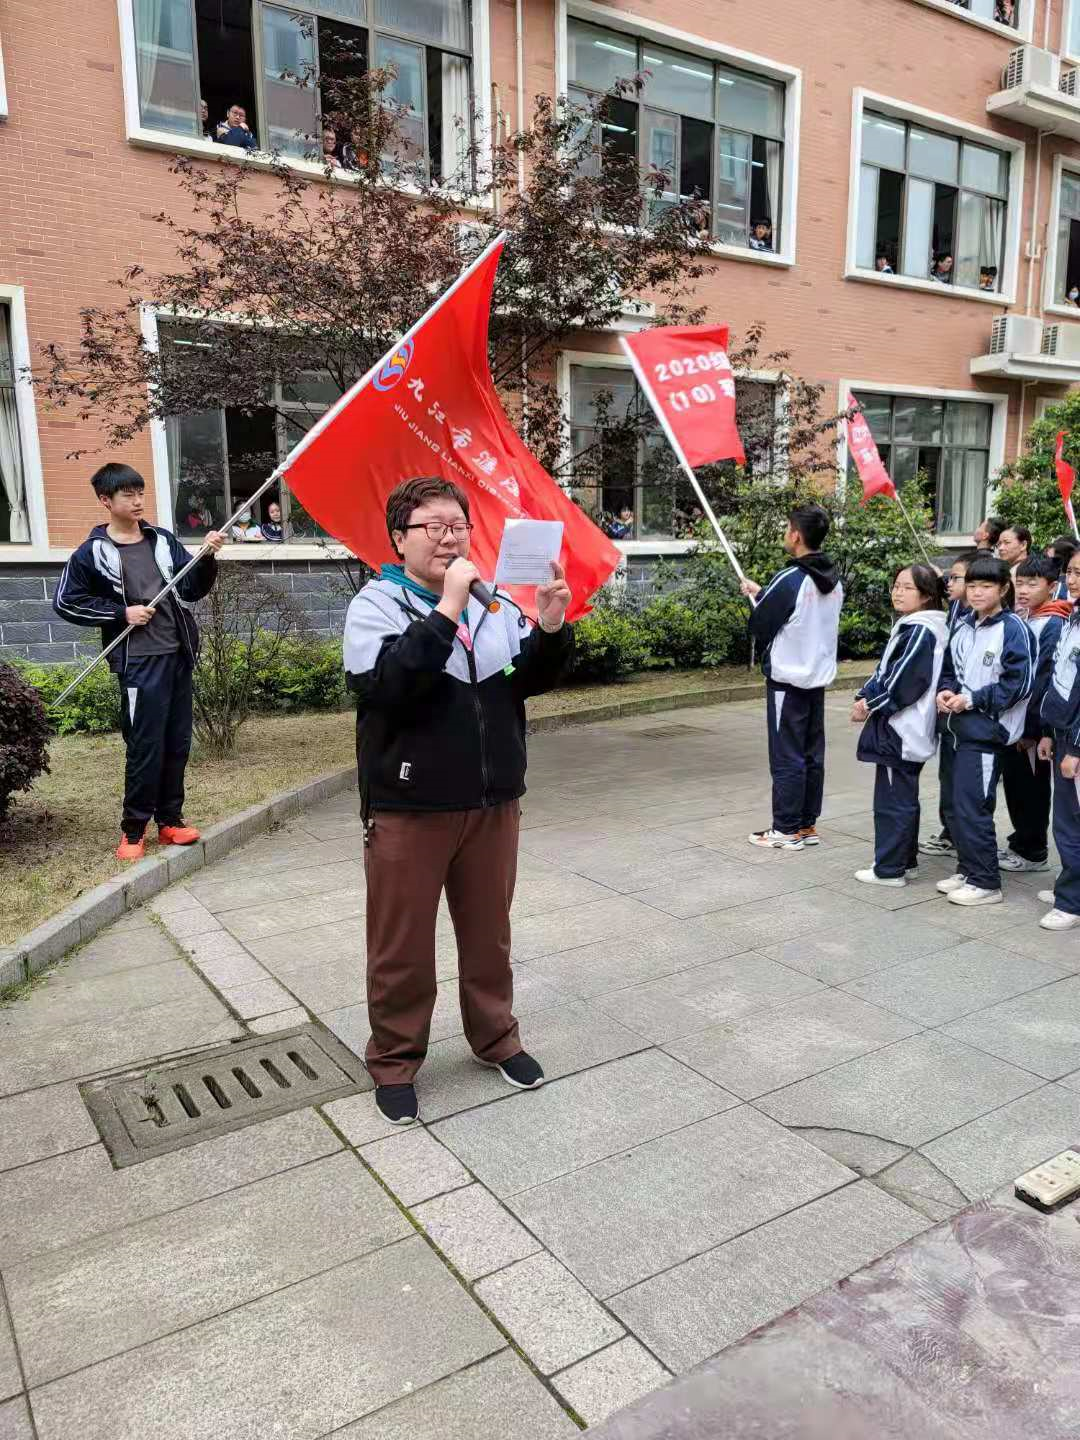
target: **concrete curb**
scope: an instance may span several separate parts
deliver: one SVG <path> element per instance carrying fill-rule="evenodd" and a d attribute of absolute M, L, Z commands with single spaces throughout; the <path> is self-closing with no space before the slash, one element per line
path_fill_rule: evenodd
<path fill-rule="evenodd" d="M 75 902 L 9 946 L 0 948 L 0 990 L 25 982 L 59 959 L 74 945 L 85 942 L 124 913 L 139 906 L 167 886 L 214 862 L 275 824 L 354 786 L 356 774 L 354 765 L 285 791 L 207 828 L 194 846 L 169 847 L 80 896 Z M 765 692 L 764 681 L 750 681 L 745 684 L 651 696 L 534 718 L 527 723 L 529 735 L 656 712 L 761 698 Z M 864 672 L 840 678 L 832 688 L 845 688 L 870 676 L 872 667 Z"/>
<path fill-rule="evenodd" d="M 568 712 L 540 716 L 529 720 L 527 728 L 530 735 L 559 730 L 571 727 L 683 708 L 716 705 L 761 698 L 766 694 L 764 680 L 752 680 L 743 684 L 720 688 L 690 690 L 668 695 L 647 696 Z M 874 666 L 868 666 L 865 670 L 839 677 L 829 689 L 841 689 L 860 684 L 873 674 Z"/>
<path fill-rule="evenodd" d="M 108 924 L 138 906 L 174 882 L 210 864 L 287 817 L 293 816 L 356 785 L 355 765 L 329 773 L 299 787 L 279 793 L 246 810 L 206 828 L 196 845 L 167 847 L 80 896 L 76 901 L 11 945 L 0 948 L 0 990 L 24 983 L 61 958 L 72 946 L 89 940 Z"/>

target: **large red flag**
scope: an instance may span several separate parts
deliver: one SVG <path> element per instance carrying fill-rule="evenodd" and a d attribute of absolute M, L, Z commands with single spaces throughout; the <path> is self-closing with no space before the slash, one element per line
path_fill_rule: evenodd
<path fill-rule="evenodd" d="M 846 404 L 850 415 L 846 422 L 848 448 L 863 486 L 862 505 L 879 493 L 887 498 L 897 498 L 895 487 L 881 459 L 867 422 L 855 397 L 849 391 Z"/>
<path fill-rule="evenodd" d="M 1057 436 L 1054 460 L 1057 479 L 1065 510 L 1074 531 L 1077 529 L 1072 499 L 1072 493 L 1075 481 L 1075 470 L 1063 457 L 1065 431 L 1059 431 Z"/>
<path fill-rule="evenodd" d="M 692 468 L 731 458 L 744 465 L 746 461 L 735 421 L 735 383 L 727 352 L 729 333 L 728 326 L 655 327 L 622 339 L 622 346 L 631 358 L 637 379 L 676 452 Z"/>
<path fill-rule="evenodd" d="M 493 576 L 505 520 L 509 518 L 558 519 L 565 525 L 561 559 L 573 596 L 567 618 L 574 619 L 589 610 L 588 600 L 620 563 L 621 553 L 545 471 L 515 433 L 496 394 L 489 367 L 487 348 L 492 289 L 504 241 L 500 237 L 473 263 L 377 365 L 341 398 L 302 439 L 282 467 L 283 478 L 313 519 L 372 567 L 395 559 L 385 527 L 385 501 L 397 484 L 413 476 L 440 475 L 460 485 L 469 496 L 473 529 L 471 557 L 486 578 Z M 534 614 L 535 592 L 531 587 L 515 596 Z"/>

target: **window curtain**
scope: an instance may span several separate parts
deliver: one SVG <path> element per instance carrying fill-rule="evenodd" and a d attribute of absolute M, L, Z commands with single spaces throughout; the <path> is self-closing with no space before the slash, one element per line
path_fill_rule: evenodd
<path fill-rule="evenodd" d="M 179 518 L 177 511 L 180 476 L 180 453 L 181 447 L 180 422 L 178 417 L 168 417 L 165 421 L 165 429 L 167 449 L 169 481 L 173 515 L 173 528 L 178 530 Z"/>
<path fill-rule="evenodd" d="M 142 119 L 146 120 L 156 89 L 163 7 L 167 0 L 135 0 L 134 9 L 136 40 L 138 85 Z"/>
<path fill-rule="evenodd" d="M 463 171 L 468 162 L 470 126 L 469 62 L 459 57 L 444 53 L 441 57 L 442 79 L 442 141 L 441 172 L 444 183 L 463 183 Z"/>
<path fill-rule="evenodd" d="M 0 385 L 0 482 L 10 510 L 10 540 L 14 543 L 28 543 L 31 537 L 26 501 L 25 477 L 19 432 L 15 386 Z M 6 308 L 0 305 L 0 355 L 6 363 L 10 363 L 11 352 Z"/>

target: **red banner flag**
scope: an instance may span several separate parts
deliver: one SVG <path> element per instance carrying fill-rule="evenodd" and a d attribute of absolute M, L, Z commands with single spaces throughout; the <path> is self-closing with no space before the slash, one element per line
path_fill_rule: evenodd
<path fill-rule="evenodd" d="M 1075 480 L 1075 469 L 1063 459 L 1063 454 L 1065 431 L 1058 431 L 1054 459 L 1056 475 L 1063 502 L 1067 512 L 1071 511 L 1072 505 L 1071 498 Z"/>
<path fill-rule="evenodd" d="M 588 600 L 621 562 L 620 552 L 546 472 L 516 434 L 503 409 L 490 374 L 487 347 L 492 288 L 503 245 L 501 236 L 476 260 L 407 333 L 301 440 L 282 467 L 282 477 L 310 515 L 326 530 L 372 567 L 395 559 L 385 527 L 385 501 L 397 484 L 413 476 L 441 475 L 459 485 L 469 496 L 473 529 L 470 557 L 487 579 L 493 576 L 505 520 L 523 518 L 559 520 L 565 524 L 561 561 L 574 597 L 567 617 L 573 620 L 589 610 Z M 534 614 L 534 590 L 530 587 L 514 596 Z"/>
<path fill-rule="evenodd" d="M 883 495 L 887 498 L 897 499 L 897 492 L 881 459 L 867 422 L 855 397 L 849 392 L 847 398 L 847 409 L 851 414 L 845 423 L 848 448 L 863 486 L 863 504 L 876 495 Z"/>
<path fill-rule="evenodd" d="M 638 380 L 677 455 L 691 468 L 730 458 L 744 465 L 745 457 L 735 421 L 735 383 L 727 352 L 729 333 L 728 326 L 656 327 L 622 339 L 622 345 L 630 357 Z"/>

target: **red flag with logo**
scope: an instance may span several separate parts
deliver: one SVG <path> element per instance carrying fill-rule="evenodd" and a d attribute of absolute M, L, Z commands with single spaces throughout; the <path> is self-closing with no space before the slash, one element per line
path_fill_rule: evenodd
<path fill-rule="evenodd" d="M 896 489 L 881 459 L 867 422 L 855 397 L 849 392 L 847 398 L 847 410 L 851 412 L 846 424 L 848 448 L 863 486 L 863 504 L 876 495 L 883 495 L 887 498 L 897 498 Z"/>
<path fill-rule="evenodd" d="M 473 530 L 470 557 L 487 579 L 493 577 L 505 520 L 523 518 L 558 520 L 565 524 L 561 560 L 573 597 L 567 618 L 575 619 L 589 610 L 588 600 L 618 566 L 622 554 L 546 472 L 521 441 L 504 412 L 490 374 L 487 347 L 492 288 L 504 241 L 499 237 L 459 278 L 389 352 L 317 422 L 283 463 L 282 478 L 319 525 L 372 567 L 396 559 L 385 528 L 385 502 L 394 487 L 409 477 L 435 475 L 454 481 L 468 494 Z M 516 600 L 535 615 L 535 591 L 514 591 Z"/>
<path fill-rule="evenodd" d="M 1076 526 L 1072 497 L 1075 480 L 1075 470 L 1063 457 L 1065 431 L 1059 431 L 1057 436 L 1054 460 L 1057 479 L 1066 513 L 1074 530 Z"/>
<path fill-rule="evenodd" d="M 745 457 L 735 420 L 735 383 L 727 352 L 729 333 L 728 326 L 656 327 L 622 339 L 622 344 L 631 359 L 639 383 L 675 451 L 692 468 L 731 458 L 744 465 Z"/>

